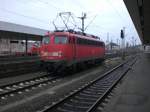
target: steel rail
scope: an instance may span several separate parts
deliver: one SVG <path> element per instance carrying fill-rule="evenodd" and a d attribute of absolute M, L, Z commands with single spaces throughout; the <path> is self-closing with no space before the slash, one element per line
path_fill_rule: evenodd
<path fill-rule="evenodd" d="M 46 107 L 46 108 L 39 112 L 49 112 L 53 111 L 55 112 L 58 107 L 64 105 L 62 104 L 66 104 L 69 108 L 69 106 L 71 107 L 71 105 L 67 104 L 67 100 L 72 99 L 70 98 L 76 97 L 74 96 L 79 94 L 77 93 L 80 93 L 91 86 L 92 85 L 100 80 L 104 79 L 105 77 L 110 75 L 110 74 L 114 72 L 119 68 L 128 63 L 131 60 L 128 60 L 124 62 L 115 67 L 102 75 L 96 79 L 92 81 L 88 84 L 83 86 L 79 89 L 71 93 L 70 95 L 66 96 L 57 102 L 52 104 L 53 105 L 47 106 Z M 71 110 L 59 110 L 60 112 L 64 111 L 67 112 L 71 111 L 69 112 L 91 112 L 95 106 L 99 104 L 99 103 L 105 95 L 107 95 L 108 92 L 120 81 L 125 74 L 129 71 L 131 67 L 128 67 L 127 67 L 121 75 L 108 87 L 107 88 L 103 94 L 97 99 L 99 100 L 94 101 L 96 102 L 92 104 L 94 105 L 92 105 L 85 111 L 81 111 L 82 109 L 85 110 L 82 108 L 87 108 L 85 107 L 81 107 L 80 106 L 81 110 L 75 110 L 77 111 L 73 110 L 75 111 Z M 74 106 L 71 108 L 75 108 L 75 106 Z M 133 64 L 129 65 L 131 66 Z M 85 101 L 84 103 L 86 103 Z M 79 103 L 80 105 L 80 102 Z"/>
<path fill-rule="evenodd" d="M 10 88 L 9 84 L 7 86 L 5 85 L 1 87 L 9 87 L 9 89 L 5 88 L 7 89 L 3 88 L 2 91 L 3 89 L 5 90 L 0 92 L 0 96 L 1 98 L 11 94 L 16 93 L 20 91 L 22 91 L 30 88 L 35 87 L 42 84 L 54 81 L 59 78 L 57 77 L 59 76 L 51 77 L 52 78 L 47 77 L 47 80 L 46 78 L 45 80 L 43 75 L 43 80 L 41 77 L 42 80 L 39 79 L 41 78 L 39 77 L 36 79 L 37 78 L 33 78 L 34 80 L 33 80 L 31 79 L 27 80 L 29 81 L 24 81 L 20 82 L 22 81 L 18 82 L 14 83 L 15 84 L 10 84 L 11 86 Z M 30 82 L 35 80 L 38 80 L 40 81 L 37 82 Z M 24 83 L 26 84 L 22 85 L 18 85 L 22 83 Z M 13 85 L 15 86 L 17 87 L 13 87 Z M 24 82 L 29 82 L 27 83 Z M 16 84 L 17 83 L 17 86 Z"/>
<path fill-rule="evenodd" d="M 29 82 L 35 80 L 39 80 L 37 79 L 48 77 L 48 75 L 46 74 L 41 76 L 40 76 L 28 79 L 21 81 L 19 81 L 12 83 L 0 86 L 0 89 L 4 89 L 4 88 L 13 86 L 14 85 L 19 85 L 20 83 L 24 83 Z M 38 73 L 34 73 L 34 74 L 41 73 L 43 72 L 36 72 Z"/>

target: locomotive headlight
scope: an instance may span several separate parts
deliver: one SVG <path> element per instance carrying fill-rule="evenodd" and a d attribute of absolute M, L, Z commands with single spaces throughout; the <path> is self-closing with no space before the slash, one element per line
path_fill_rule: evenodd
<path fill-rule="evenodd" d="M 48 52 L 46 52 L 42 51 L 41 54 L 41 56 L 48 56 Z"/>
<path fill-rule="evenodd" d="M 56 52 L 51 52 L 47 53 L 47 56 L 52 56 L 57 57 L 55 56 L 61 57 L 62 56 L 62 52 L 60 51 Z"/>
<path fill-rule="evenodd" d="M 52 52 L 52 56 L 58 56 L 58 52 Z"/>
<path fill-rule="evenodd" d="M 60 51 L 58 53 L 59 58 L 60 57 L 64 54 Z"/>

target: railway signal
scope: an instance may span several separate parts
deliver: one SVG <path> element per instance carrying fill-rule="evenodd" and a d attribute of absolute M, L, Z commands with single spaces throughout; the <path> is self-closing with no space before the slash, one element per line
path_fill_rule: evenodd
<path fill-rule="evenodd" d="M 120 35 L 121 39 L 124 39 L 124 32 L 121 28 L 121 32 Z"/>
<path fill-rule="evenodd" d="M 125 58 L 125 50 L 124 52 L 125 44 L 125 28 L 124 26 L 122 30 L 121 28 L 120 36 L 122 40 L 122 60 L 126 59 Z"/>

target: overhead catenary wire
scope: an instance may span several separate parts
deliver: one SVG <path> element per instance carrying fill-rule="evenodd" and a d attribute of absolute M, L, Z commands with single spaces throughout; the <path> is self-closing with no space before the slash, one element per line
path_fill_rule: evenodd
<path fill-rule="evenodd" d="M 41 3 L 45 4 L 45 5 L 54 7 L 56 10 L 63 11 L 58 7 L 57 7 L 52 3 L 42 0 L 30 0 L 29 2 L 33 2 L 34 4 L 35 1 L 39 1 Z M 24 4 L 25 3 L 27 3 L 27 1 L 23 2 L 25 1 L 19 0 L 15 0 L 22 3 L 24 3 L 22 4 L 23 6 Z M 34 7 L 33 4 L 32 7 Z M 52 1 L 53 0 L 51 0 L 51 1 Z"/>
<path fill-rule="evenodd" d="M 44 21 L 46 20 L 39 19 L 35 17 L 30 16 L 23 14 L 20 13 L 22 12 L 14 12 L 8 9 L 5 9 L 8 11 L 4 11 L 18 16 L 22 16 L 22 17 L 37 21 L 41 23 L 47 24 L 51 23 L 48 21 Z M 60 11 L 64 11 L 64 9 L 63 8 L 58 6 L 55 4 L 54 3 L 55 1 L 54 0 L 50 1 L 52 0 L 49 1 L 45 0 L 47 1 L 43 0 L 39 0 L 37 1 L 42 2 L 38 4 L 40 5 L 41 3 L 43 6 L 48 5 L 45 7 L 49 6 L 50 7 L 54 7 L 56 11 L 57 10 Z M 115 6 L 114 8 L 114 6 L 111 2 L 110 0 L 107 0 L 116 13 L 123 22 L 124 24 L 124 19 L 121 14 L 120 14 L 118 10 L 117 11 Z M 90 27 L 92 23 L 93 24 L 94 21 L 97 16 L 95 14 L 94 17 L 90 18 L 88 21 L 91 19 L 92 19 L 88 24 L 85 29 L 85 30 L 88 29 L 89 25 Z M 74 26 L 78 26 L 75 24 L 74 25 L 74 21 L 70 21 Z M 82 5 L 85 6 L 83 4 L 79 5 L 81 6 L 81 10 L 84 10 L 82 9 Z M 36 0 L 32 0 L 34 1 L 30 0 L 32 1 L 30 2 L 35 2 Z M 80 1 L 76 1 L 79 2 L 80 4 Z M 35 7 L 37 6 L 32 6 Z"/>
<path fill-rule="evenodd" d="M 93 23 L 93 22 L 96 18 L 98 14 L 97 13 L 94 17 L 85 28 L 85 31 L 89 26 L 89 25 Z"/>
<path fill-rule="evenodd" d="M 46 5 L 54 7 L 56 10 L 63 11 L 63 10 L 56 6 L 52 3 L 43 1 L 44 0 L 37 0 L 40 2 L 45 4 Z"/>
<path fill-rule="evenodd" d="M 39 19 L 35 17 L 25 15 L 17 12 L 6 9 L 1 7 L 0 10 L 3 10 L 1 11 L 6 12 L 14 15 L 19 16 L 32 20 L 40 22 L 40 23 L 49 24 L 49 21 L 45 21 L 41 19 Z M 49 2 L 45 2 L 40 0 L 37 0 L 40 2 L 46 4 L 44 5 L 52 6 L 56 9 L 57 8 L 57 10 L 61 11 L 61 10 L 56 7 L 52 4 L 49 4 Z M 50 22 L 50 24 L 53 24 L 53 22 Z M 18 1 L 21 2 L 23 1 Z M 32 5 L 32 7 L 33 7 L 33 6 Z"/>
<path fill-rule="evenodd" d="M 1 9 L 4 13 L 5 12 L 18 16 L 22 16 L 22 17 L 34 20 L 45 24 L 47 24 L 49 23 L 45 21 L 37 18 L 25 15 L 12 11 L 2 8 L 0 8 L 0 11 Z"/>
<path fill-rule="evenodd" d="M 117 9 L 113 6 L 113 4 L 110 0 L 106 0 L 108 3 L 108 5 L 109 3 L 112 8 L 116 13 L 122 22 L 123 24 L 126 20 L 122 17 L 122 14 L 121 16 Z"/>

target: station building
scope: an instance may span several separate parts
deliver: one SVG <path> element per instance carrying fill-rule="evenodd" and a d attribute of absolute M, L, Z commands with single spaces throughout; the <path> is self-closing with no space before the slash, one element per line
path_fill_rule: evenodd
<path fill-rule="evenodd" d="M 41 41 L 43 36 L 46 34 L 47 30 L 31 27 L 17 24 L 1 21 L 0 22 L 0 55 L 4 55 L 21 54 L 27 54 L 29 51 L 31 47 L 34 43 L 35 41 L 40 44 Z"/>

